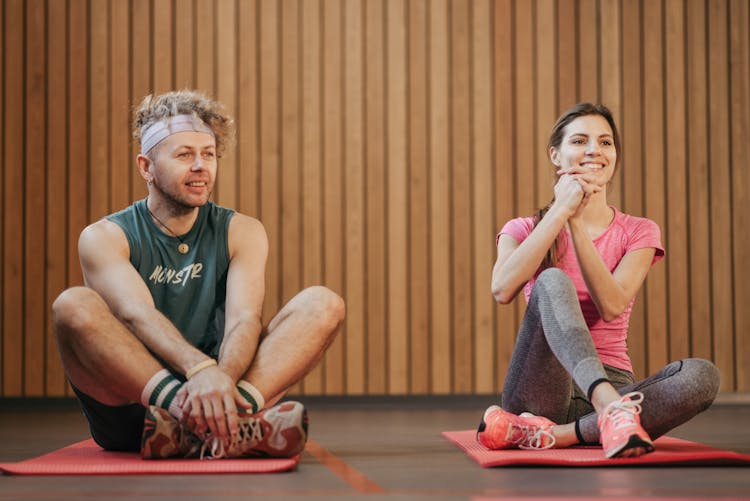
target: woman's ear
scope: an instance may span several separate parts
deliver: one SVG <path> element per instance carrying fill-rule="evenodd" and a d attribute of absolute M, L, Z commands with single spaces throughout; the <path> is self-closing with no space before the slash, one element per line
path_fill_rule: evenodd
<path fill-rule="evenodd" d="M 560 167 L 560 163 L 559 154 L 557 150 L 552 146 L 551 146 L 548 151 L 549 157 L 551 161 L 556 167 Z"/>

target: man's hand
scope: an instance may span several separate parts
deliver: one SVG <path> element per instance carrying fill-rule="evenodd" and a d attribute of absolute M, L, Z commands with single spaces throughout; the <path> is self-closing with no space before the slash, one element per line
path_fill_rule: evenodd
<path fill-rule="evenodd" d="M 204 438 L 209 430 L 214 435 L 227 440 L 238 432 L 238 406 L 248 410 L 253 405 L 245 399 L 239 392 L 233 379 L 216 365 L 199 371 L 185 383 L 178 393 L 177 398 L 181 405 L 183 415 L 182 419 L 184 424 L 200 438 Z"/>

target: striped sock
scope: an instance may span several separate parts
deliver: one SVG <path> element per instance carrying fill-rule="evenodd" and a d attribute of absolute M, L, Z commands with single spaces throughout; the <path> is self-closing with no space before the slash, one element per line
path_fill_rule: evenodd
<path fill-rule="evenodd" d="M 262 395 L 257 388 L 247 381 L 243 380 L 240 380 L 237 385 L 238 390 L 243 397 L 254 405 L 251 410 L 253 414 L 258 412 L 263 409 L 265 405 L 265 401 Z"/>
<path fill-rule="evenodd" d="M 141 394 L 141 403 L 146 407 L 153 405 L 166 409 L 172 415 L 178 419 L 182 418 L 182 409 L 176 404 L 175 397 L 182 384 L 168 369 L 163 369 L 158 372 L 148 381 Z"/>

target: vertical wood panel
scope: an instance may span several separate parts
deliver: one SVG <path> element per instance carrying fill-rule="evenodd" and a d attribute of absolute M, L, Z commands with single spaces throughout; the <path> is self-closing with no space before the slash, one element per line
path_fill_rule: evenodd
<path fill-rule="evenodd" d="M 348 297 L 344 294 L 344 263 L 343 241 L 344 237 L 343 176 L 343 52 L 344 48 L 343 11 L 341 0 L 324 0 L 322 16 L 323 50 L 322 58 L 323 74 L 323 111 L 322 124 L 323 146 L 323 183 L 324 251 L 324 283 L 347 300 L 347 315 L 349 308 Z M 340 394 L 346 392 L 345 380 L 346 366 L 345 350 L 347 330 L 342 330 L 327 352 L 325 359 L 325 389 L 327 394 Z"/>
<path fill-rule="evenodd" d="M 387 115 L 387 152 L 388 202 L 387 206 L 388 234 L 388 392 L 392 394 L 406 393 L 408 389 L 409 333 L 408 307 L 409 303 L 408 262 L 409 229 L 407 219 L 409 175 L 407 163 L 408 133 L 407 110 L 406 5 L 403 0 L 389 0 L 387 4 L 387 98 L 388 102 Z"/>
<path fill-rule="evenodd" d="M 131 105 L 129 81 L 130 77 L 130 66 L 129 7 L 126 2 L 114 2 L 110 5 L 111 13 L 111 19 L 110 28 L 111 32 L 110 49 L 109 78 L 111 94 L 110 93 L 109 142 L 110 147 L 108 160 L 110 168 L 109 211 L 115 211 L 125 208 L 131 202 L 131 193 L 129 181 L 131 170 L 135 170 L 134 161 L 130 156 L 131 135 L 130 131 Z M 127 71 L 122 70 L 127 67 Z"/>
<path fill-rule="evenodd" d="M 0 302 L 5 308 L 5 301 L 4 297 L 5 291 L 5 260 L 4 256 L 5 250 L 5 226 L 4 183 L 4 167 L 0 176 L 0 191 L 3 195 L 3 198 L 0 202 L 0 206 L 3 210 L 3 216 L 0 216 L 0 276 L 2 279 L 0 282 Z M 2 353 L 0 353 L 0 393 L 2 395 L 5 381 L 4 372 L 5 324 L 5 315 L 2 315 L 0 322 L 0 346 L 2 346 Z M 0 141 L 5 145 L 6 135 L 5 97 L 6 98 L 4 87 L 0 94 Z M 6 41 L 5 38 L 5 15 L 4 8 L 0 8 L 0 26 L 3 30 L 0 34 L 0 51 L 5 54 Z M 0 60 L 0 78 L 4 79 L 5 73 L 5 59 Z M 5 161 L 4 151 L 1 156 Z"/>
<path fill-rule="evenodd" d="M 33 0 L 26 3 L 26 23 L 25 122 L 25 173 L 24 210 L 26 215 L 24 223 L 25 270 L 24 277 L 24 396 L 44 396 L 44 373 L 38 369 L 45 366 L 44 331 L 46 309 L 44 293 L 45 273 L 45 191 L 39 188 L 45 184 L 45 163 L 44 146 L 46 141 L 45 126 L 45 98 L 46 94 L 45 73 L 46 48 L 45 43 L 45 6 L 43 0 Z"/>
<path fill-rule="evenodd" d="M 750 362 L 750 314 L 747 307 L 750 302 L 750 287 L 747 280 L 738 277 L 750 259 L 750 221 L 746 209 L 750 204 L 750 176 L 746 167 L 750 162 L 750 118 L 750 38 L 748 30 L 750 26 L 750 9 L 747 2 L 733 0 L 730 4 L 731 75 L 732 151 L 732 192 L 734 248 L 734 299 L 736 344 L 735 359 L 737 370 L 736 390 L 743 392 L 750 390 L 750 370 L 747 366 Z"/>
<path fill-rule="evenodd" d="M 432 341 L 431 368 L 432 392 L 438 394 L 450 393 L 453 376 L 451 353 L 452 314 L 450 296 L 452 285 L 450 273 L 450 202 L 449 91 L 450 62 L 448 33 L 449 13 L 447 0 L 434 0 L 429 6 L 430 74 L 430 124 L 430 190 L 431 292 L 430 296 Z"/>
<path fill-rule="evenodd" d="M 90 9 L 91 23 L 90 46 L 90 59 L 88 79 L 90 83 L 89 112 L 88 121 L 90 125 L 90 137 L 89 152 L 91 164 L 90 175 L 90 188 L 88 192 L 90 215 L 91 221 L 96 220 L 106 215 L 109 211 L 109 187 L 110 183 L 109 146 L 109 127 L 112 115 L 109 104 L 109 63 L 110 5 L 105 2 L 93 2 Z"/>
<path fill-rule="evenodd" d="M 471 24 L 472 30 L 472 57 L 473 61 L 472 112 L 473 145 L 472 162 L 474 167 L 473 186 L 473 243 L 474 273 L 473 280 L 474 296 L 473 303 L 476 338 L 474 345 L 474 385 L 472 392 L 491 393 L 496 387 L 494 366 L 496 349 L 493 328 L 493 311 L 495 307 L 488 285 L 488 278 L 493 262 L 493 222 L 492 144 L 493 140 L 492 119 L 493 106 L 492 91 L 492 59 L 491 6 L 489 1 L 478 0 L 473 3 Z"/>
<path fill-rule="evenodd" d="M 512 0 L 494 2 L 494 86 L 494 146 L 495 150 L 494 167 L 494 196 L 495 209 L 494 232 L 498 232 L 503 224 L 516 215 L 514 204 L 514 173 L 515 169 L 514 154 L 514 94 L 513 81 L 514 75 L 512 42 L 514 37 L 513 6 Z M 516 331 L 516 311 L 514 307 L 506 306 L 496 306 L 496 356 L 495 391 L 500 391 L 511 357 Z M 483 282 L 489 288 L 490 279 L 488 276 Z M 494 249 L 493 257 L 497 254 Z"/>
<path fill-rule="evenodd" d="M 455 366 L 453 389 L 454 393 L 465 393 L 473 390 L 474 325 L 472 315 L 472 270 L 471 227 L 472 223 L 471 206 L 472 194 L 471 141 L 471 62 L 469 32 L 470 14 L 469 5 L 465 3 L 453 3 L 451 7 L 450 25 L 451 47 L 451 147 L 452 249 L 453 253 L 452 268 L 453 334 L 453 362 Z"/>
<path fill-rule="evenodd" d="M 669 359 L 676 359 L 688 357 L 690 349 L 689 343 L 688 288 L 688 229 L 686 151 L 686 114 L 684 25 L 685 21 L 683 0 L 667 0 L 665 7 L 666 35 L 665 51 L 666 59 L 666 92 L 669 97 L 666 101 L 666 155 L 667 167 L 666 180 L 667 220 L 665 244 L 670 253 L 667 263 L 669 286 Z"/>
<path fill-rule="evenodd" d="M 3 360 L 2 386 L 4 396 L 21 396 L 23 391 L 23 256 L 24 252 L 23 243 L 23 170 L 17 167 L 23 165 L 24 153 L 23 141 L 19 141 L 16 132 L 19 126 L 24 123 L 23 90 L 24 65 L 23 60 L 24 30 L 23 17 L 24 2 L 15 0 L 4 4 L 6 20 L 4 30 L 4 106 L 3 129 L 4 137 L 3 166 L 13 166 L 17 168 L 4 168 L 3 253 L 4 260 L 3 293 Z"/>
<path fill-rule="evenodd" d="M 534 50 L 533 34 L 534 30 L 531 3 L 516 0 L 515 9 L 514 31 L 515 37 L 514 46 L 515 80 L 514 84 L 515 100 L 515 105 L 513 121 L 515 125 L 515 133 L 516 171 L 518 175 L 515 178 L 516 208 L 516 215 L 533 213 L 537 207 L 535 203 L 535 167 L 532 163 L 536 157 L 535 153 L 534 128 L 534 99 L 533 86 L 528 83 L 533 82 L 535 77 L 532 54 Z"/>
<path fill-rule="evenodd" d="M 623 209 L 629 213 L 638 216 L 644 216 L 643 170 L 642 83 L 642 15 L 641 2 L 634 1 L 622 3 L 623 48 L 622 73 L 625 77 L 622 84 L 623 102 L 628 104 L 622 107 L 621 124 L 621 134 L 622 146 L 620 152 L 620 168 L 622 173 L 623 201 Z M 645 287 L 642 287 L 636 298 L 631 314 L 628 342 L 630 358 L 637 378 L 645 376 L 647 360 Z"/>
<path fill-rule="evenodd" d="M 363 93 L 364 87 L 363 6 L 361 0 L 344 1 L 344 120 L 345 238 L 345 291 L 348 303 L 348 316 L 346 322 L 346 387 L 348 393 L 357 394 L 366 392 L 367 359 L 365 352 L 366 343 L 365 263 L 365 242 L 364 229 L 365 215 L 364 198 L 365 178 L 363 153 L 364 149 L 364 113 Z"/>
<path fill-rule="evenodd" d="M 281 172 L 281 248 L 281 283 L 282 305 L 299 292 L 301 284 L 301 257 L 300 252 L 301 226 L 300 201 L 301 197 L 300 186 L 300 155 L 301 141 L 299 52 L 300 12 L 298 0 L 284 0 L 281 4 Z"/>
<path fill-rule="evenodd" d="M 157 28 L 153 30 L 153 92 L 159 94 L 171 90 L 174 84 L 173 80 L 174 56 L 173 58 L 174 24 L 173 0 L 152 0 L 153 24 Z M 92 25 L 96 24 L 92 18 Z M 227 25 L 226 29 L 231 28 Z"/>
<path fill-rule="evenodd" d="M 711 326 L 711 303 L 708 299 L 711 283 L 709 224 L 710 210 L 710 184 L 708 166 L 708 151 L 706 147 L 708 143 L 706 39 L 706 6 L 704 1 L 687 2 L 687 86 L 688 156 L 687 160 L 689 196 L 688 210 L 689 220 L 689 253 L 690 305 L 691 355 L 708 359 L 712 359 Z"/>
<path fill-rule="evenodd" d="M 258 41 L 259 32 L 258 21 L 258 3 L 254 0 L 239 2 L 238 17 L 241 28 L 238 32 L 238 88 L 236 124 L 237 128 L 237 147 L 236 154 L 239 167 L 237 176 L 239 193 L 238 210 L 254 217 L 258 217 L 260 213 L 260 168 L 258 159 L 259 129 L 258 76 L 259 72 Z"/>
<path fill-rule="evenodd" d="M 364 135 L 368 138 L 364 146 L 365 158 L 365 179 L 366 187 L 364 195 L 366 206 L 366 266 L 368 277 L 366 286 L 365 317 L 367 368 L 366 385 L 369 393 L 386 393 L 389 370 L 387 360 L 387 337 L 389 317 L 387 310 L 391 290 L 387 292 L 388 272 L 386 267 L 388 239 L 386 225 L 391 211 L 386 211 L 386 89 L 385 46 L 386 22 L 385 18 L 386 2 L 378 0 L 367 0 L 365 4 L 364 28 L 365 46 L 364 59 L 368 62 L 364 65 L 365 79 L 365 115 L 366 119 Z"/>
<path fill-rule="evenodd" d="M 728 12 L 726 1 L 708 0 L 708 27 L 709 47 L 708 51 L 709 99 L 709 135 L 711 203 L 710 219 L 713 325 L 714 359 L 721 373 L 722 379 L 721 389 L 735 388 L 735 378 L 733 320 L 731 289 L 729 285 L 732 281 L 731 256 L 732 244 L 730 202 L 731 184 L 729 164 L 731 160 L 730 136 L 728 38 Z"/>
<path fill-rule="evenodd" d="M 302 286 L 306 287 L 323 283 L 323 229 L 322 196 L 323 188 L 322 164 L 321 75 L 321 6 L 319 0 L 301 2 L 301 49 L 302 61 L 301 65 L 302 101 L 301 105 L 302 149 Z M 320 364 L 305 378 L 304 385 L 305 392 L 319 394 L 324 390 L 324 364 Z"/>
<path fill-rule="evenodd" d="M 579 56 L 578 101 L 599 102 L 598 69 L 599 65 L 598 44 L 599 25 L 598 20 L 598 0 L 579 0 L 577 5 L 578 13 L 577 48 Z"/>
<path fill-rule="evenodd" d="M 301 142 L 299 57 L 300 49 L 300 8 L 298 0 L 283 0 L 280 7 L 281 25 L 280 30 L 281 50 L 280 54 L 281 86 L 281 197 L 280 201 L 281 219 L 281 231 L 280 248 L 276 251 L 281 253 L 281 304 L 283 305 L 299 292 L 301 283 L 301 265 L 300 240 L 302 236 L 301 218 L 300 155 Z M 298 383 L 296 391 L 302 387 Z"/>
<path fill-rule="evenodd" d="M 216 69 L 217 75 L 216 96 L 218 100 L 222 102 L 231 116 L 236 117 L 237 111 L 237 17 L 236 4 L 234 0 L 217 0 L 216 9 L 217 37 Z M 234 209 L 238 208 L 238 174 L 237 153 L 234 148 L 230 148 L 219 161 L 220 171 L 217 180 L 217 200 L 223 205 Z M 296 60 L 290 58 L 294 64 Z"/>
<path fill-rule="evenodd" d="M 46 396 L 63 396 L 65 392 L 65 378 L 52 329 L 51 306 L 54 300 L 67 285 L 67 276 L 66 271 L 69 249 L 72 243 L 68 243 L 66 230 L 67 212 L 67 189 L 66 185 L 67 169 L 67 134 L 66 107 L 68 91 L 66 77 L 66 56 L 67 24 L 63 22 L 48 23 L 47 45 L 48 61 L 47 66 L 48 90 L 46 125 L 47 140 L 46 151 L 47 182 L 46 187 L 47 206 L 46 211 L 47 230 L 45 251 L 46 255 L 47 336 L 46 343 Z M 62 2 L 50 2 L 48 6 L 48 19 L 66 19 L 66 4 Z"/>
<path fill-rule="evenodd" d="M 194 47 L 195 53 L 196 77 L 195 82 L 197 89 L 213 96 L 216 88 L 217 74 L 215 66 L 217 59 L 217 51 L 224 49 L 216 46 L 217 30 L 215 15 L 215 0 L 196 0 L 196 32 L 201 33 Z M 278 1 L 267 1 L 268 5 L 262 4 L 261 11 L 266 12 L 270 10 L 277 11 Z M 268 20 L 274 22 L 266 28 L 278 35 L 275 16 Z"/>
<path fill-rule="evenodd" d="M 83 0 L 71 0 L 69 16 L 70 24 L 68 44 L 70 48 L 68 75 L 69 80 L 68 113 L 68 220 L 69 242 L 77 242 L 78 236 L 89 221 L 88 209 L 86 201 L 89 187 L 87 177 L 84 173 L 89 162 L 88 153 L 88 138 L 89 130 L 88 121 L 81 123 L 88 116 L 88 95 L 87 70 L 88 62 L 87 49 L 88 29 L 87 2 Z M 68 272 L 69 284 L 79 285 L 83 283 L 76 246 L 69 254 Z"/>
<path fill-rule="evenodd" d="M 428 393 L 430 373 L 429 286 L 429 192 L 428 109 L 429 105 L 428 66 L 428 9 L 427 0 L 416 0 L 408 2 L 409 35 L 408 39 L 409 119 L 409 227 L 410 243 L 409 248 L 410 322 L 408 339 L 409 345 L 410 393 Z"/>
<path fill-rule="evenodd" d="M 150 2 L 146 0 L 133 0 L 131 7 L 132 11 L 131 18 L 132 31 L 131 58 L 131 89 L 133 106 L 137 106 L 145 96 L 152 93 L 151 50 L 152 34 L 150 29 L 151 19 Z M 133 200 L 143 198 L 148 194 L 145 183 L 134 166 L 130 171 L 131 194 Z M 130 158 L 134 159 L 140 151 L 140 145 L 134 140 Z"/>
<path fill-rule="evenodd" d="M 260 0 L 259 12 L 260 34 L 259 44 L 260 48 L 259 62 L 260 110 L 260 175 L 261 199 L 259 216 L 265 227 L 268 237 L 269 245 L 274 251 L 269 253 L 266 269 L 266 289 L 263 313 L 264 323 L 268 322 L 280 308 L 281 227 L 280 216 L 280 120 L 279 116 L 280 104 L 279 57 L 280 53 L 278 3 L 270 0 Z"/>
<path fill-rule="evenodd" d="M 194 0 L 175 0 L 174 15 L 175 19 L 174 26 L 174 65 L 175 89 L 191 88 L 195 86 L 195 55 L 197 40 L 195 36 L 196 31 L 195 6 Z M 240 8 L 249 6 L 248 2 L 239 2 Z M 239 17 L 241 26 L 245 18 Z M 238 40 L 238 51 L 241 46 Z M 249 28 L 253 25 L 245 25 Z"/>
<path fill-rule="evenodd" d="M 665 186 L 664 172 L 665 154 L 665 136 L 663 122 L 664 96 L 663 47 L 661 43 L 663 35 L 663 2 L 650 4 L 648 13 L 644 12 L 644 61 L 643 65 L 644 93 L 643 97 L 644 111 L 644 135 L 645 215 L 655 221 L 664 232 L 666 219 L 664 202 Z M 662 264 L 651 269 L 646 286 L 647 317 L 648 327 L 647 338 L 648 348 L 647 369 L 650 374 L 659 369 L 667 362 L 668 352 L 667 294 L 666 265 Z"/>
<path fill-rule="evenodd" d="M 622 63 L 621 40 L 621 14 L 620 0 L 600 0 L 600 23 L 603 27 L 600 31 L 600 41 L 599 45 L 601 54 L 599 59 L 601 88 L 600 99 L 612 112 L 617 125 L 621 124 L 622 115 L 621 98 L 622 91 L 621 86 L 622 77 L 621 72 Z M 614 174 L 608 189 L 607 202 L 622 208 L 623 194 L 622 170 L 618 169 Z"/>
<path fill-rule="evenodd" d="M 558 94 L 557 107 L 557 114 L 561 113 L 577 102 L 577 76 L 578 54 L 576 43 L 576 39 L 578 31 L 578 21 L 577 10 L 578 0 L 557 0 L 557 6 L 556 25 L 557 41 L 557 90 Z"/>
<path fill-rule="evenodd" d="M 553 189 L 556 178 L 554 169 L 550 161 L 545 147 L 547 143 L 552 125 L 557 118 L 555 42 L 554 0 L 536 0 L 535 19 L 535 70 L 534 84 L 536 88 L 534 102 L 535 113 L 534 117 L 535 129 L 534 155 L 529 157 L 535 159 L 536 177 L 536 189 L 534 195 L 534 207 L 541 207 L 549 203 L 553 195 Z"/>

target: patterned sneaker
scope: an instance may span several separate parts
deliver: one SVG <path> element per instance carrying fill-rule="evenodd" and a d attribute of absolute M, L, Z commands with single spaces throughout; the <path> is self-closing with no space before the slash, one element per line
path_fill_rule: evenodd
<path fill-rule="evenodd" d="M 178 420 L 161 407 L 151 406 L 146 411 L 144 422 L 144 429 L 142 437 L 141 456 L 145 459 L 164 459 L 172 457 L 198 457 L 201 451 L 202 441 L 181 426 Z"/>
<path fill-rule="evenodd" d="M 493 405 L 486 410 L 477 432 L 477 440 L 487 448 L 493 450 L 514 448 L 539 450 L 551 448 L 555 443 L 555 437 L 549 430 L 556 424 L 544 417 L 534 415 L 530 413 L 524 413 L 518 416 L 502 409 L 498 405 Z"/>
<path fill-rule="evenodd" d="M 230 458 L 250 456 L 275 457 L 283 458 L 296 456 L 304 449 L 307 438 L 308 422 L 306 410 L 301 403 L 293 401 L 287 401 L 254 414 L 240 414 L 238 434 L 234 435 L 229 443 L 217 437 L 208 437 L 201 448 L 201 457 L 215 458 Z"/>
<path fill-rule="evenodd" d="M 641 392 L 632 392 L 623 396 L 618 400 L 610 403 L 600 415 L 598 419 L 598 425 L 600 432 L 600 439 L 607 458 L 622 456 L 624 452 L 634 448 L 644 448 L 647 453 L 652 452 L 654 448 L 652 441 L 640 423 L 641 404 L 644 397 Z"/>

